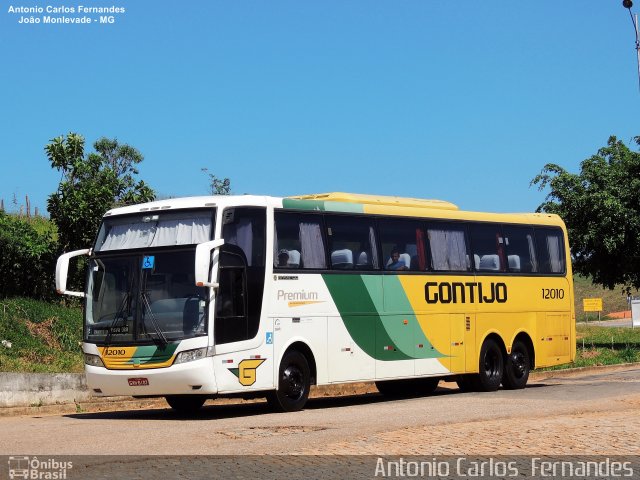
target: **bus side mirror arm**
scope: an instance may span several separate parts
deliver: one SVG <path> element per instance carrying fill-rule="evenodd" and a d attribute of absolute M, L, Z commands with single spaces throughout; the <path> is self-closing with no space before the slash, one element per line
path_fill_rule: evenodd
<path fill-rule="evenodd" d="M 205 242 L 197 245 L 195 257 L 195 284 L 199 287 L 219 288 L 219 284 L 216 282 L 210 282 L 209 278 L 211 258 L 211 251 L 222 246 L 224 242 L 223 238 Z"/>
<path fill-rule="evenodd" d="M 91 254 L 91 249 L 82 249 L 62 254 L 58 259 L 56 265 L 55 279 L 56 283 L 56 290 L 58 294 L 73 296 L 82 297 L 86 296 L 84 292 L 78 292 L 66 290 L 67 281 L 69 264 L 69 260 L 74 257 Z"/>

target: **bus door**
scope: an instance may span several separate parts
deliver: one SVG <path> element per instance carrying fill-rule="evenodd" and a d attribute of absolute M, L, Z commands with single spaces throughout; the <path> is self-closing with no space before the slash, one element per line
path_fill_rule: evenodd
<path fill-rule="evenodd" d="M 251 207 L 237 207 L 223 211 L 223 238 L 225 242 L 219 250 L 218 287 L 215 302 L 214 327 L 214 340 L 216 356 L 214 360 L 216 379 L 221 392 L 238 390 L 268 388 L 273 386 L 273 345 L 261 328 L 261 319 L 265 273 L 265 226 L 266 209 Z"/>

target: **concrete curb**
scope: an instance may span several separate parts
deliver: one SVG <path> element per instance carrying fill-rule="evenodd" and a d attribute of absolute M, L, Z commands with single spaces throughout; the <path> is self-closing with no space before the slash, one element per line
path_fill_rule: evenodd
<path fill-rule="evenodd" d="M 60 373 L 56 374 L 34 373 L 0 373 L 0 407 L 30 406 L 37 406 L 61 403 L 71 403 L 88 400 L 90 396 L 88 391 L 84 374 Z"/>

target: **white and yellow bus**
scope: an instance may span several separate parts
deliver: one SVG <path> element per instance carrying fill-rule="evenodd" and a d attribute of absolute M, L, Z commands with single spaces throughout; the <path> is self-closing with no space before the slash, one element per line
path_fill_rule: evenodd
<path fill-rule="evenodd" d="M 221 196 L 172 199 L 114 209 L 106 213 L 93 248 L 64 254 L 57 262 L 56 281 L 58 292 L 85 297 L 83 348 L 88 386 L 94 395 L 164 396 L 174 410 L 197 411 L 207 398 L 222 396 L 266 397 L 276 410 L 295 411 L 304 407 L 311 386 L 373 380 L 384 395 L 432 393 L 441 379 L 455 380 L 462 390 L 524 389 L 531 369 L 571 362 L 575 356 L 575 322 L 571 268 L 566 229 L 559 216 L 544 214 L 496 214 L 460 211 L 454 204 L 441 201 L 335 193 L 283 198 L 255 196 Z M 65 285 L 70 257 L 89 255 L 86 292 L 68 292 Z"/>

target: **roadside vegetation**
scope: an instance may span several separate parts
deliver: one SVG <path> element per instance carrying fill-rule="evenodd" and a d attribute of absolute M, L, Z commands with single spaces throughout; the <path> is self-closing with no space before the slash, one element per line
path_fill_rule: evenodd
<path fill-rule="evenodd" d="M 605 319 L 607 313 L 624 311 L 629 309 L 627 301 L 627 294 L 623 285 L 617 285 L 612 289 L 593 284 L 589 278 L 574 274 L 574 283 L 575 305 L 576 318 L 578 322 L 582 322 L 588 319 L 590 321 L 597 320 L 598 316 L 598 312 L 589 312 L 586 314 L 583 310 L 583 304 L 582 300 L 585 298 L 602 298 L 603 302 L 603 311 L 601 315 L 602 319 Z M 640 296 L 640 292 L 634 289 L 629 292 L 633 296 Z"/>
<path fill-rule="evenodd" d="M 564 368 L 607 365 L 626 363 L 640 362 L 640 328 L 633 329 L 629 328 L 615 328 L 589 325 L 585 324 L 577 324 L 577 350 L 574 364 L 559 367 Z"/>
<path fill-rule="evenodd" d="M 82 317 L 80 308 L 25 298 L 0 299 L 0 372 L 83 372 L 83 360 L 79 343 L 82 337 Z"/>

